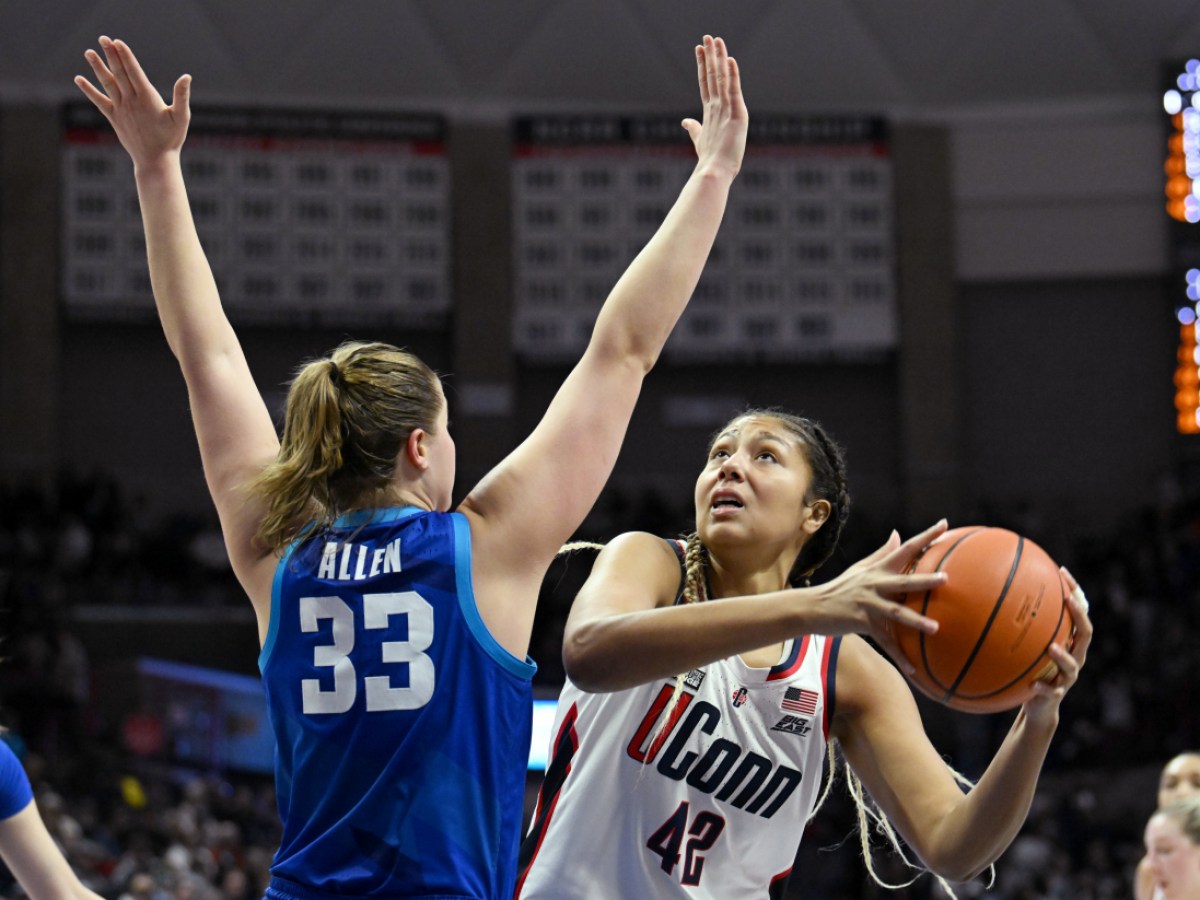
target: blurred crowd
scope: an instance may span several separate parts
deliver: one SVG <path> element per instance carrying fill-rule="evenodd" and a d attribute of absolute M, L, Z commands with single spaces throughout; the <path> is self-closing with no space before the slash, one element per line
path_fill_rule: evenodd
<path fill-rule="evenodd" d="M 240 607 L 246 603 L 230 572 L 215 520 L 202 514 L 151 521 L 136 512 L 110 478 L 62 476 L 51 490 L 27 485 L 0 487 L 0 722 L 30 774 L 43 816 L 85 882 L 104 897 L 153 900 L 261 897 L 279 828 L 269 777 L 197 770 L 137 755 L 115 725 L 93 712 L 98 703 L 85 644 L 73 623 L 82 607 Z M 1158 491 L 1150 505 L 1112 534 L 1079 537 L 1033 519 L 1028 510 L 993 508 L 963 518 L 1012 528 L 1032 537 L 1071 569 L 1088 592 L 1096 633 L 1085 673 L 1067 701 L 1030 821 L 999 864 L 990 890 L 986 878 L 954 888 L 959 897 L 1034 898 L 1128 898 L 1146 820 L 1152 811 L 1158 768 L 1177 751 L 1200 748 L 1200 656 L 1191 648 L 1200 618 L 1200 498 L 1177 489 Z M 927 874 L 906 888 L 886 892 L 865 879 L 851 808 L 843 790 L 835 789 L 805 836 L 789 896 L 800 898 L 933 898 L 947 896 Z M 590 563 L 586 554 L 560 560 L 547 577 L 531 654 L 539 662 L 538 691 L 552 696 L 562 679 L 559 645 L 567 608 Z M 979 776 L 1013 716 L 957 715 L 922 699 L 921 706 L 933 743 L 964 775 Z M 672 501 L 649 492 L 632 498 L 613 490 L 602 500 L 580 536 L 602 540 L 630 527 L 678 535 L 690 520 L 689 500 Z M 854 513 L 843 547 L 827 567 L 831 576 L 881 543 L 889 529 Z M 908 881 L 903 866 L 878 842 L 875 865 L 889 883 Z M 20 894 L 0 866 L 0 895 Z"/>
<path fill-rule="evenodd" d="M 126 900 L 248 900 L 262 896 L 268 880 L 270 860 L 279 838 L 278 818 L 271 780 L 191 771 L 136 759 L 113 743 L 92 740 L 79 748 L 74 766 L 51 769 L 40 754 L 26 745 L 18 731 L 4 736 L 21 755 L 47 826 L 85 885 L 105 897 Z M 0 896 L 23 897 L 19 887 L 0 864 Z"/>

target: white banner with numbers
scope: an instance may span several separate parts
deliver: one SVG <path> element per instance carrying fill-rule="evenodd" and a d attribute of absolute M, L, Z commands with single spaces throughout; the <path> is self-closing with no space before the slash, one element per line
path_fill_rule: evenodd
<path fill-rule="evenodd" d="M 744 166 L 734 186 L 722 229 L 692 302 L 667 345 L 666 355 L 681 361 L 863 359 L 884 355 L 897 345 L 892 174 L 885 122 L 874 117 L 754 117 Z M 515 345 L 525 360 L 552 363 L 576 358 L 586 344 L 598 308 L 624 270 L 663 219 L 694 166 L 694 152 L 676 117 L 543 116 L 516 121 L 512 175 L 516 288 Z"/>
<path fill-rule="evenodd" d="M 229 315 L 237 322 L 293 325 L 402 323 L 435 326 L 445 322 L 451 308 L 450 181 L 444 121 L 438 116 L 330 113 L 197 108 L 182 158 L 193 214 Z M 67 315 L 77 318 L 141 318 L 154 315 L 132 165 L 105 121 L 89 105 L 66 108 L 62 164 L 62 293 Z"/>

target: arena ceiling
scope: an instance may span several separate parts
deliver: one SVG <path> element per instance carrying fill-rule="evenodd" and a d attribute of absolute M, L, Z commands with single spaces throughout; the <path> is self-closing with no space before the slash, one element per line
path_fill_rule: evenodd
<path fill-rule="evenodd" d="M 806 112 L 875 111 L 902 117 L 944 116 L 998 107 L 1058 104 L 1081 106 L 1157 104 L 1165 63 L 1200 53 L 1200 2 L 1193 0 L 736 0 L 295 0 L 277 4 L 256 0 L 8 0 L 0 12 L 9 45 L 0 57 L 0 101 L 45 102 L 73 96 L 72 75 L 85 71 L 81 53 L 102 33 L 125 38 L 138 52 L 155 82 L 165 87 L 184 70 L 195 76 L 195 101 L 436 110 L 469 117 L 505 116 L 515 111 L 633 108 L 687 110 L 695 103 L 690 47 L 705 31 L 722 34 L 741 63 L 751 109 Z"/>

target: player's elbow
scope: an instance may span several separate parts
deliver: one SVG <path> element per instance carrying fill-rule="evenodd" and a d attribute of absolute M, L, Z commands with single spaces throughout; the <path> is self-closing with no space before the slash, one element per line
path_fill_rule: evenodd
<path fill-rule="evenodd" d="M 603 638 L 596 634 L 597 628 L 592 623 L 569 629 L 564 636 L 562 653 L 564 672 L 574 685 L 584 692 L 601 693 L 619 689 L 625 685 L 618 683 L 616 675 L 619 669 L 605 652 Z"/>
<path fill-rule="evenodd" d="M 973 880 L 981 875 L 987 870 L 990 863 L 979 866 L 965 866 L 957 865 L 938 867 L 931 867 L 931 871 L 947 881 L 953 883 L 965 883 Z"/>
<path fill-rule="evenodd" d="M 995 857 L 982 858 L 957 852 L 918 854 L 930 872 L 952 883 L 963 883 L 971 881 L 984 873 L 995 862 Z"/>
<path fill-rule="evenodd" d="M 643 332 L 630 329 L 597 328 L 587 351 L 611 367 L 621 367 L 633 371 L 639 379 L 647 375 L 657 362 L 665 340 Z"/>

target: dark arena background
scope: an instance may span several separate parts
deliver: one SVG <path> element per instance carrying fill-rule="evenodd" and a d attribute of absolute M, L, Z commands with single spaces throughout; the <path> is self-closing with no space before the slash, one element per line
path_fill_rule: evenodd
<path fill-rule="evenodd" d="M 828 578 L 881 543 L 894 526 L 906 535 L 936 520 L 1010 527 L 1037 541 L 1087 589 L 1096 631 L 1087 666 L 1067 700 L 1027 825 L 988 879 L 955 887 L 959 898 L 1128 898 L 1162 763 L 1200 744 L 1200 431 L 1195 323 L 1200 284 L 1200 206 L 1190 180 L 1200 169 L 1200 115 L 1193 106 L 1200 32 L 1192 1 L 817 2 L 574 0 L 247 3 L 230 0 L 55 2 L 0 8 L 9 45 L 0 60 L 0 720 L 32 779 L 41 812 L 77 873 L 100 895 L 145 900 L 261 897 L 278 830 L 253 613 L 231 574 L 203 480 L 183 384 L 154 315 L 130 161 L 72 84 L 100 33 L 127 40 L 161 90 L 192 73 L 194 121 L 183 159 L 198 227 L 255 376 L 277 413 L 293 366 L 354 336 L 407 345 L 447 377 L 461 493 L 529 432 L 584 343 L 600 301 L 668 209 L 692 163 L 680 117 L 699 114 L 691 49 L 704 33 L 723 35 L 740 65 L 752 122 L 749 147 L 708 269 L 642 395 L 613 478 L 578 536 L 602 541 L 631 528 L 673 535 L 686 528 L 708 433 L 744 406 L 782 406 L 822 420 L 846 447 L 854 509 Z M 866 880 L 849 804 L 840 785 L 805 833 L 788 896 L 810 900 L 946 897 L 929 875 L 890 893 Z M 960 773 L 978 777 L 1014 716 L 955 714 L 919 700 L 933 744 Z M 579 557 L 550 571 L 534 636 L 537 697 L 552 702 L 562 681 L 562 621 L 588 561 Z M 880 842 L 876 866 L 892 882 L 909 878 Z M 0 892 L 22 896 L 2 872 Z M 531 762 L 530 800 L 542 775 Z"/>

